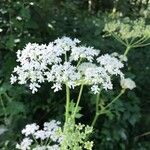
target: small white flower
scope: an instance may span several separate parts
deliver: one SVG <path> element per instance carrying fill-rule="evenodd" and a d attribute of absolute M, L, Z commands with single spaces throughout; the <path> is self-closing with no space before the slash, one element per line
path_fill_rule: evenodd
<path fill-rule="evenodd" d="M 35 83 L 31 83 L 29 86 L 31 91 L 32 91 L 33 94 L 39 90 L 37 89 L 41 87 L 39 84 Z"/>
<path fill-rule="evenodd" d="M 47 138 L 51 138 L 52 141 L 57 142 L 55 141 L 60 142 L 62 140 L 62 136 L 61 138 L 57 133 L 57 131 L 58 131 L 60 127 L 59 128 L 60 122 L 58 121 L 52 120 L 52 121 L 44 123 L 44 130 Z"/>
<path fill-rule="evenodd" d="M 122 79 L 120 85 L 121 83 L 121 87 L 124 89 L 130 89 L 131 90 L 135 88 L 136 86 L 135 82 L 129 78 L 125 78 L 127 79 Z"/>
<path fill-rule="evenodd" d="M 127 62 L 127 60 L 128 60 L 126 56 L 122 55 L 119 56 L 119 57 L 121 61 Z"/>
<path fill-rule="evenodd" d="M 20 21 L 22 20 L 22 17 L 18 16 L 15 18 Z"/>
<path fill-rule="evenodd" d="M 25 129 L 22 130 L 22 135 L 23 133 L 26 137 L 27 136 L 31 134 L 34 134 L 39 128 L 39 126 L 34 123 L 32 124 L 26 125 Z"/>
<path fill-rule="evenodd" d="M 30 5 L 34 5 L 34 3 L 32 2 L 30 2 Z"/>
<path fill-rule="evenodd" d="M 51 25 L 53 24 L 48 23 L 48 27 L 52 29 L 55 28 Z"/>
<path fill-rule="evenodd" d="M 2 32 L 4 30 L 0 28 L 0 32 Z"/>
<path fill-rule="evenodd" d="M 20 41 L 20 39 L 16 39 L 15 38 L 14 43 L 19 43 Z"/>
<path fill-rule="evenodd" d="M 61 84 L 60 83 L 56 83 L 50 88 L 54 89 L 54 92 L 56 92 L 62 89 Z"/>
<path fill-rule="evenodd" d="M 76 34 L 77 30 L 78 29 L 73 29 L 73 33 L 74 31 Z"/>
<path fill-rule="evenodd" d="M 44 130 L 39 130 L 35 132 L 34 135 L 36 139 L 41 139 L 42 140 L 46 139 L 46 134 Z"/>
<path fill-rule="evenodd" d="M 93 85 L 91 88 L 91 90 L 94 94 L 98 94 L 100 91 L 100 87 L 99 89 L 98 85 Z"/>
<path fill-rule="evenodd" d="M 12 74 L 10 80 L 11 84 L 13 84 L 17 81 L 17 77 L 13 75 Z"/>
<path fill-rule="evenodd" d="M 32 148 L 30 147 L 33 141 L 34 140 L 32 140 L 28 138 L 24 138 L 22 142 L 21 143 L 16 145 L 16 148 L 22 150 L 30 150 Z"/>

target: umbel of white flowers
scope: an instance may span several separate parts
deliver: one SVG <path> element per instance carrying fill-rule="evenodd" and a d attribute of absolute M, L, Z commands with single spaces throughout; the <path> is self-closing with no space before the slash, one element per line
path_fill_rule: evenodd
<path fill-rule="evenodd" d="M 17 50 L 17 58 L 18 66 L 15 67 L 13 72 L 11 76 L 11 84 L 16 82 L 19 84 L 28 84 L 33 93 L 37 92 L 43 82 L 50 82 L 54 85 L 50 88 L 54 89 L 54 92 L 61 90 L 63 83 L 70 87 L 68 88 L 73 88 L 82 84 L 89 85 L 91 89 L 95 94 L 99 92 L 101 87 L 106 90 L 113 89 L 113 85 L 111 81 L 112 76 L 119 76 L 124 79 L 124 75 L 121 70 L 124 66 L 123 64 L 123 60 L 117 55 L 112 54 L 112 55 L 107 54 L 103 55 L 99 55 L 100 51 L 93 48 L 94 47 L 81 46 L 79 39 L 72 39 L 68 37 L 63 37 L 55 40 L 47 45 L 44 44 L 40 45 L 35 43 L 31 44 L 31 43 L 27 44 L 23 50 Z"/>
<path fill-rule="evenodd" d="M 39 129 L 40 127 L 36 124 L 35 123 L 26 125 L 26 127 L 22 130 L 22 134 L 26 135 L 25 136 L 21 143 L 16 145 L 16 148 L 22 150 L 28 150 L 32 148 L 34 150 L 59 150 L 60 148 L 60 142 L 62 141 L 62 137 L 58 134 L 58 131 L 60 127 L 60 122 L 58 121 L 53 120 L 50 122 L 45 122 L 44 125 L 43 129 Z M 42 143 L 37 141 L 42 141 L 43 144 L 40 144 Z"/>

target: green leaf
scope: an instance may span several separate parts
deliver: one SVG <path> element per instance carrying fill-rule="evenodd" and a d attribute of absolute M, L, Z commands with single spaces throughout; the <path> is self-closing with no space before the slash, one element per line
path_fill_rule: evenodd
<path fill-rule="evenodd" d="M 76 103 L 75 104 L 72 100 L 70 103 L 69 111 L 71 115 L 73 114 L 75 109 Z M 79 113 L 81 109 L 81 108 L 82 107 L 78 106 L 76 112 L 75 118 L 81 118 L 83 115 Z"/>
<path fill-rule="evenodd" d="M 7 113 L 11 115 L 15 115 L 20 113 L 24 113 L 25 111 L 25 105 L 24 107 L 23 103 L 14 101 L 10 102 L 9 102 L 6 108 Z"/>
<path fill-rule="evenodd" d="M 29 20 L 31 16 L 30 15 L 30 10 L 26 8 L 23 8 L 20 13 L 21 13 L 21 17 L 23 17 L 25 19 Z"/>
<path fill-rule="evenodd" d="M 5 92 L 11 88 L 11 86 L 9 84 L 5 83 L 0 87 L 0 95 L 5 93 Z"/>
<path fill-rule="evenodd" d="M 9 35 L 7 42 L 6 43 L 6 47 L 11 50 L 11 48 L 12 50 L 15 45 L 14 40 L 14 38 L 12 34 L 10 37 Z"/>

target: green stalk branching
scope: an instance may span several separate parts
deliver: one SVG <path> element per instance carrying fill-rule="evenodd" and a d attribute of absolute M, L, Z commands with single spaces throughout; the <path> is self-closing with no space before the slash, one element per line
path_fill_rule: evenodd
<path fill-rule="evenodd" d="M 125 93 L 125 89 L 122 89 L 120 93 L 109 103 L 105 106 L 101 107 L 100 111 L 99 109 L 99 105 L 101 105 L 99 102 L 100 98 L 98 94 L 96 100 L 96 111 L 95 116 L 91 125 L 92 126 L 94 126 L 95 125 L 98 118 L 101 114 L 105 114 L 105 113 L 107 109 L 108 108 L 114 103 Z"/>

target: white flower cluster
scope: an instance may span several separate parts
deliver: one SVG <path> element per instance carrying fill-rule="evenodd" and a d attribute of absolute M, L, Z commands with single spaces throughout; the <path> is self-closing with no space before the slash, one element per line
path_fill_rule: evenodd
<path fill-rule="evenodd" d="M 78 46 L 80 42 L 77 38 L 73 40 L 67 37 L 64 37 L 60 39 L 59 38 L 57 39 L 53 42 L 51 42 L 47 45 L 31 44 L 32 43 L 27 44 L 25 48 L 21 51 L 19 50 L 17 53 L 17 61 L 18 61 L 20 65 L 14 68 L 13 74 L 12 74 L 11 78 L 11 82 L 12 84 L 16 82 L 20 84 L 24 84 L 29 83 L 29 86 L 33 93 L 37 92 L 38 88 L 40 88 L 40 83 L 42 83 L 46 81 L 54 83 L 53 87 L 54 91 L 57 91 L 61 89 L 61 85 L 63 84 L 67 84 L 71 87 L 75 87 L 75 82 L 80 78 L 80 74 L 78 73 L 77 68 L 73 63 L 81 58 L 84 59 L 91 61 L 93 60 L 93 57 L 98 55 L 99 51 L 96 50 L 92 48 L 83 46 Z"/>
<path fill-rule="evenodd" d="M 73 40 L 68 37 L 62 37 L 61 39 L 57 38 L 54 42 L 50 42 L 48 45 L 30 44 L 32 43 L 27 44 L 25 48 L 21 52 L 20 49 L 17 53 L 17 60 L 19 64 L 16 68 L 15 66 L 13 73 L 11 77 L 11 82 L 12 84 L 16 82 L 20 84 L 29 84 L 29 88 L 31 89 L 33 93 L 37 92 L 43 82 L 52 82 L 53 84 L 52 89 L 54 89 L 54 92 L 61 90 L 63 83 L 70 87 L 68 88 L 73 88 L 81 84 L 86 84 L 91 86 L 91 90 L 95 93 L 99 92 L 101 87 L 106 90 L 114 88 L 113 87 L 111 80 L 112 75 L 119 76 L 123 79 L 123 74 L 121 71 L 124 65 L 118 56 L 108 55 L 109 54 L 102 55 L 98 57 L 100 51 L 95 49 L 91 47 L 81 46 L 78 39 Z"/>
<path fill-rule="evenodd" d="M 84 83 L 92 85 L 91 89 L 95 94 L 98 93 L 99 93 L 101 87 L 102 88 L 106 90 L 114 88 L 113 87 L 111 80 L 111 77 L 114 75 L 119 75 L 122 79 L 124 76 L 122 72 L 121 71 L 121 67 L 122 69 L 124 65 L 123 64 L 119 59 L 113 56 L 106 54 L 105 55 L 101 55 L 101 56 L 97 58 L 97 61 L 98 65 L 96 65 L 92 63 L 82 63 L 79 67 L 80 72 L 81 70 L 81 74 L 83 74 L 84 78 L 83 77 Z"/>
<path fill-rule="evenodd" d="M 25 129 L 22 130 L 22 134 L 26 135 L 25 136 L 21 143 L 16 145 L 16 148 L 22 150 L 31 150 L 29 149 L 33 148 L 33 150 L 59 150 L 60 148 L 60 142 L 62 141 L 62 137 L 58 134 L 60 127 L 59 128 L 60 122 L 58 121 L 53 120 L 50 122 L 45 122 L 44 125 L 43 129 L 40 130 L 38 125 L 34 123 L 32 124 L 26 125 Z M 38 142 L 38 140 L 42 141 L 43 145 L 39 145 L 41 144 L 36 142 Z"/>

